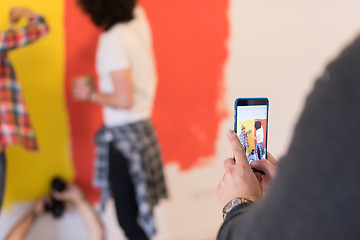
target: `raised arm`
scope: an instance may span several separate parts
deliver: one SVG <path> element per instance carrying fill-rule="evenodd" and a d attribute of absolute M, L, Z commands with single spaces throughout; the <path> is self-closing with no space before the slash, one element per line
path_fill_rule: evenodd
<path fill-rule="evenodd" d="M 18 48 L 23 47 L 33 42 L 48 34 L 49 28 L 44 19 L 44 18 L 34 13 L 30 10 L 26 8 L 16 7 L 11 9 L 9 14 L 10 22 L 12 26 L 18 22 L 22 18 L 24 17 L 28 19 L 28 24 L 21 28 L 15 29 L 12 27 L 9 30 L 0 32 L 0 53 Z"/>

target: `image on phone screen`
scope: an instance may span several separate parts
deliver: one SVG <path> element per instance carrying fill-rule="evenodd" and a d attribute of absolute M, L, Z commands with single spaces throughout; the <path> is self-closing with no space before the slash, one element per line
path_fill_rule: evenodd
<path fill-rule="evenodd" d="M 265 97 L 264 99 L 237 99 L 235 106 L 235 110 L 236 114 L 235 119 L 235 130 L 245 151 L 247 158 L 249 162 L 267 157 L 267 145 L 268 105 L 268 101 Z"/>

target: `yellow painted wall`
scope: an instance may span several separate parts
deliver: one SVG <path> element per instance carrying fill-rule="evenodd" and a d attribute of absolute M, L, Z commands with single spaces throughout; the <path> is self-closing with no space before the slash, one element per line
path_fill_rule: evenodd
<path fill-rule="evenodd" d="M 8 28 L 8 12 L 11 6 L 26 6 L 45 16 L 50 26 L 50 35 L 25 48 L 11 52 L 10 56 L 22 88 L 25 100 L 29 110 L 31 120 L 37 134 L 40 148 L 39 152 L 29 152 L 17 146 L 11 147 L 6 151 L 7 157 L 7 174 L 4 206 L 8 207 L 14 202 L 33 199 L 50 190 L 50 181 L 53 176 L 60 175 L 67 180 L 74 179 L 70 153 L 70 140 L 64 88 L 64 62 L 65 56 L 63 16 L 64 12 L 64 1 L 60 0 L 51 1 L 45 0 L 1 0 L 0 17 L 0 30 Z"/>

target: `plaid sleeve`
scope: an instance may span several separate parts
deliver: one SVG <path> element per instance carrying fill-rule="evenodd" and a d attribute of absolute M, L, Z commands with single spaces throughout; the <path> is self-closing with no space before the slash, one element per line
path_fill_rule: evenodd
<path fill-rule="evenodd" d="M 28 20 L 28 24 L 24 27 L 17 29 L 10 29 L 6 31 L 0 32 L 0 53 L 10 50 L 22 47 L 27 45 L 48 34 L 49 28 L 43 17 L 38 15 L 33 14 Z"/>

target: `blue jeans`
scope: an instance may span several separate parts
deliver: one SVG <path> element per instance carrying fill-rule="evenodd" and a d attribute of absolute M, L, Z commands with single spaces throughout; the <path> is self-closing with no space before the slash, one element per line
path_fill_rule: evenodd
<path fill-rule="evenodd" d="M 0 210 L 1 212 L 1 208 L 3 200 L 4 195 L 6 171 L 6 164 L 5 153 L 3 152 L 4 153 L 0 153 Z"/>

